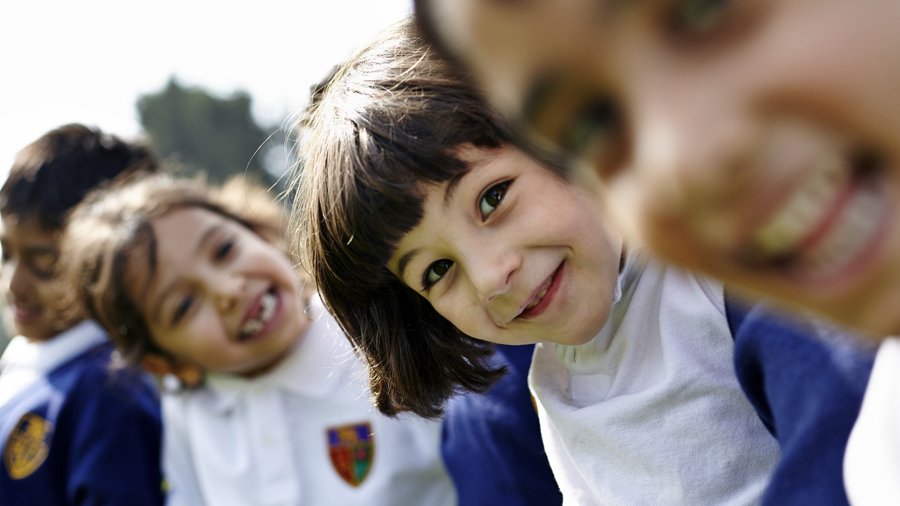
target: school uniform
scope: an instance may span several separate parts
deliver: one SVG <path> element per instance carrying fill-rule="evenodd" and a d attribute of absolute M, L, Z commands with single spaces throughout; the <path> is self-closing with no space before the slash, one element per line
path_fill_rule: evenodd
<path fill-rule="evenodd" d="M 526 383 L 534 347 L 530 345 L 497 345 L 489 363 L 493 367 L 507 366 L 507 373 L 485 393 L 464 392 L 450 398 L 445 407 L 442 449 L 444 461 L 456 486 L 460 504 L 467 506 L 549 506 L 562 504 L 562 496 L 548 462 L 541 438 L 537 415 Z"/>
<path fill-rule="evenodd" d="M 762 500 L 764 505 L 847 505 L 848 499 L 843 477 L 845 452 L 849 452 L 848 441 L 865 394 L 875 355 L 873 346 L 857 336 L 824 322 L 788 316 L 762 303 L 748 305 L 731 302 L 728 307 L 735 338 L 735 364 L 738 379 L 751 403 L 779 442 L 781 455 Z M 866 475 L 876 476 L 882 471 L 871 459 L 864 467 Z M 890 478 L 896 485 L 898 474 Z"/>
<path fill-rule="evenodd" d="M 536 348 L 529 380 L 537 402 L 546 451 L 567 505 L 632 505 L 636 504 L 695 505 L 758 505 L 779 455 L 777 444 L 740 389 L 732 364 L 734 346 L 726 319 L 721 286 L 689 274 L 648 261 L 644 253 L 632 252 L 618 281 L 609 319 L 598 335 L 585 345 L 569 346 L 541 342 Z"/>
<path fill-rule="evenodd" d="M 101 328 L 93 322 L 85 321 L 45 342 L 30 342 L 20 335 L 10 343 L 0 360 L 0 435 L 3 471 L 0 475 L 0 505 L 55 505 L 72 504 L 95 505 L 158 505 L 163 503 L 162 478 L 160 466 L 161 433 L 159 408 L 155 388 L 145 375 L 123 370 L 111 372 L 110 365 L 113 349 Z"/>
<path fill-rule="evenodd" d="M 601 492 L 618 491 L 609 495 L 609 505 L 642 502 L 658 493 L 652 502 L 671 504 L 705 504 L 838 505 L 847 503 L 842 470 L 845 450 L 872 369 L 873 353 L 858 337 L 823 322 L 787 316 L 761 302 L 747 303 L 725 296 L 719 284 L 651 263 L 642 268 L 639 256 L 632 256 L 619 282 L 610 321 L 596 339 L 581 347 L 558 347 L 555 356 L 537 349 L 532 372 L 556 419 L 547 419 L 548 433 L 561 427 L 570 432 L 554 436 L 558 450 L 583 453 L 612 452 L 615 458 L 597 463 L 588 455 L 580 462 L 562 461 L 572 488 L 578 491 L 572 504 L 590 504 L 595 491 L 584 483 L 605 472 Z M 778 443 L 778 453 L 771 454 L 771 441 L 760 434 L 759 425 L 747 419 L 747 404 Z M 631 469 L 647 492 L 627 489 L 630 478 L 625 470 Z M 590 430 L 602 432 L 599 450 L 590 450 L 595 435 Z M 628 466 L 608 471 L 615 459 L 625 460 Z M 735 380 L 746 398 L 742 401 L 734 395 Z M 665 445 L 646 437 L 655 433 Z M 620 340 L 633 335 L 643 339 Z"/>
<path fill-rule="evenodd" d="M 860 413 L 850 437 L 844 463 L 845 483 L 851 504 L 864 506 L 900 503 L 900 338 L 891 337 L 883 341 L 878 349 L 869 384 L 865 394 Z"/>
<path fill-rule="evenodd" d="M 250 379 L 229 375 L 210 374 L 204 386 L 198 390 L 164 395 L 165 444 L 164 449 L 165 472 L 171 488 L 169 504 L 229 506 L 274 505 L 427 505 L 442 506 L 456 504 L 456 493 L 439 456 L 441 423 L 405 414 L 392 419 L 378 413 L 370 403 L 364 364 L 353 353 L 348 342 L 333 319 L 316 298 L 313 309 L 317 316 L 292 354 L 266 375 Z"/>

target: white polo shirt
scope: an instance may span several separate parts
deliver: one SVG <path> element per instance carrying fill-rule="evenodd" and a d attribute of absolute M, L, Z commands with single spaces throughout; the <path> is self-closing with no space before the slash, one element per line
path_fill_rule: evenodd
<path fill-rule="evenodd" d="M 776 440 L 765 428 L 739 386 L 732 362 L 733 340 L 725 317 L 722 287 L 716 283 L 649 261 L 639 253 L 633 253 L 619 278 L 610 317 L 596 337 L 585 345 L 571 346 L 543 343 L 537 345 L 528 381 L 536 400 L 546 453 L 567 505 L 758 505 L 779 454 Z"/>
<path fill-rule="evenodd" d="M 888 337 L 879 347 L 857 420 L 849 438 L 844 459 L 844 483 L 851 505 L 879 505 L 900 503 L 900 337 Z"/>
<path fill-rule="evenodd" d="M 205 387 L 196 391 L 164 395 L 164 467 L 170 488 L 169 504 L 184 505 L 248 506 L 253 505 L 402 505 L 447 506 L 456 504 L 456 493 L 440 458 L 441 423 L 406 414 L 393 419 L 380 414 L 370 403 L 364 363 L 355 356 L 339 327 L 316 298 L 313 309 L 318 315 L 294 353 L 270 373 L 253 379 L 213 374 L 208 377 Z"/>

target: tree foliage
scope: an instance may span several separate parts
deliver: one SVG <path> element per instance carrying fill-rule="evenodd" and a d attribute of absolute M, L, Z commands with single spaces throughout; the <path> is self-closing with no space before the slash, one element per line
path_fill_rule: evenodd
<path fill-rule="evenodd" d="M 140 96 L 137 102 L 139 119 L 155 150 L 162 158 L 173 161 L 188 173 L 204 172 L 211 181 L 220 182 L 235 174 L 246 174 L 268 184 L 274 179 L 266 170 L 264 152 L 268 135 L 265 129 L 256 123 L 251 113 L 252 98 L 245 92 L 239 91 L 227 98 L 218 98 L 200 88 L 182 86 L 173 76 L 161 91 Z"/>

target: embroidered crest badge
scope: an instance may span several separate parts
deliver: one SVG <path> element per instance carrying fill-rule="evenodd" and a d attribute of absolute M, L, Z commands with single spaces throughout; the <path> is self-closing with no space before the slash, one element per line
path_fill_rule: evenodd
<path fill-rule="evenodd" d="M 50 440 L 53 429 L 53 424 L 45 418 L 33 413 L 28 413 L 19 420 L 7 439 L 3 450 L 3 462 L 10 477 L 16 480 L 26 478 L 37 470 L 46 459 L 49 452 Z"/>
<path fill-rule="evenodd" d="M 327 429 L 327 436 L 330 459 L 334 468 L 340 477 L 353 487 L 359 486 L 367 476 L 371 468 L 374 452 L 374 440 L 370 422 L 346 425 Z"/>

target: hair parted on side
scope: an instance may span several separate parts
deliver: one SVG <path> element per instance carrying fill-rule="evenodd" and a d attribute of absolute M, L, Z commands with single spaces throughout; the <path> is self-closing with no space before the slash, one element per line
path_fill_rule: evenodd
<path fill-rule="evenodd" d="M 112 186 L 89 193 L 71 213 L 62 238 L 60 279 L 73 297 L 82 301 L 89 315 L 106 329 L 127 364 L 136 366 L 147 352 L 166 354 L 156 346 L 148 327 L 127 287 L 138 279 L 152 279 L 158 267 L 156 256 L 157 239 L 152 226 L 152 220 L 175 210 L 194 207 L 204 209 L 240 223 L 274 244 L 284 247 L 284 210 L 264 189 L 253 186 L 238 177 L 219 187 L 208 186 L 202 179 L 175 178 L 168 173 L 119 181 Z M 136 277 L 134 269 L 146 269 L 147 275 Z"/>
<path fill-rule="evenodd" d="M 368 362 L 372 395 L 379 410 L 389 415 L 408 410 L 429 417 L 441 415 L 444 401 L 459 389 L 483 391 L 505 372 L 486 363 L 493 346 L 463 334 L 431 307 L 430 303 L 395 277 L 386 266 L 400 239 L 418 224 L 423 215 L 424 188 L 465 176 L 470 167 L 455 154 L 464 144 L 492 150 L 510 142 L 508 131 L 473 88 L 425 43 L 410 18 L 394 25 L 336 69 L 314 95 L 307 110 L 298 123 L 298 162 L 291 180 L 293 199 L 289 229 L 292 251 L 313 280 L 327 306 L 353 344 Z"/>

